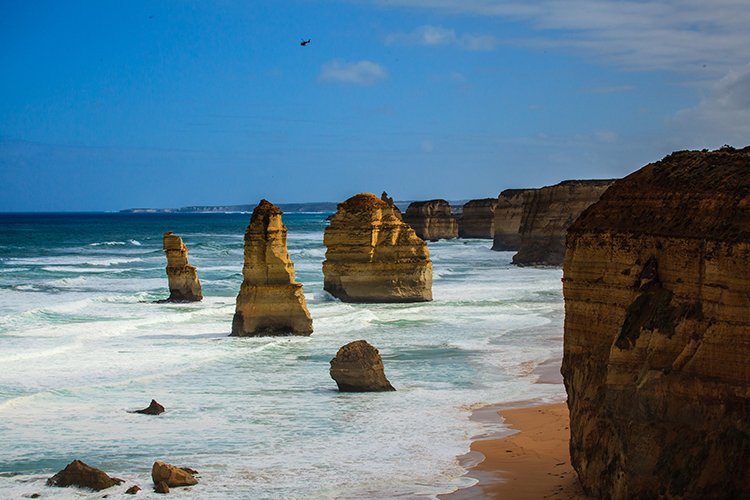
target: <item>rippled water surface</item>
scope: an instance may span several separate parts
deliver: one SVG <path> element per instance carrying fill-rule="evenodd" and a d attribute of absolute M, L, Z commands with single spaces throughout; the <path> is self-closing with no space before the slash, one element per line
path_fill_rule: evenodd
<path fill-rule="evenodd" d="M 156 458 L 200 470 L 201 484 L 189 489 L 172 489 L 172 495 L 202 498 L 280 498 L 429 497 L 470 484 L 456 458 L 468 450 L 470 437 L 498 430 L 497 424 L 468 421 L 471 409 L 486 404 L 530 399 L 561 400 L 565 390 L 558 384 L 536 384 L 535 366 L 561 353 L 563 308 L 559 270 L 511 267 L 511 252 L 491 252 L 489 240 L 458 240 L 429 243 L 434 267 L 433 302 L 416 304 L 343 304 L 322 291 L 323 232 L 326 214 L 285 214 L 289 247 L 299 281 L 303 283 L 315 331 L 309 338 L 228 338 L 235 300 L 242 279 L 243 237 L 249 214 L 37 214 L 33 215 L 0 215 L 0 499 L 37 493 L 56 498 L 101 498 L 102 494 L 44 487 L 44 480 L 76 457 L 127 481 L 124 485 L 106 491 L 112 499 L 136 482 L 151 496 L 150 466 Z M 372 394 L 339 394 L 328 374 L 329 361 L 342 344 L 363 338 L 379 348 L 395 392 Z M 168 295 L 160 235 L 171 230 L 183 237 L 203 285 L 204 302 L 189 304 L 153 304 Z M 155 397 L 168 411 L 155 418 L 126 412 L 146 406 Z"/>

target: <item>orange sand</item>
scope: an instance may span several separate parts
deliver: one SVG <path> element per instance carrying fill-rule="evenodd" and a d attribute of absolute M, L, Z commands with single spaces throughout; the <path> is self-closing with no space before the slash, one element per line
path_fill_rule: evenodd
<path fill-rule="evenodd" d="M 578 483 L 576 475 L 570 463 L 568 443 L 569 439 L 569 418 L 567 405 L 563 403 L 500 411 L 505 423 L 520 432 L 505 438 L 473 441 L 471 451 L 485 455 L 485 460 L 470 469 L 467 475 L 479 480 L 478 484 L 439 498 L 453 500 L 489 498 L 498 498 L 518 500 L 525 499 L 587 499 Z"/>

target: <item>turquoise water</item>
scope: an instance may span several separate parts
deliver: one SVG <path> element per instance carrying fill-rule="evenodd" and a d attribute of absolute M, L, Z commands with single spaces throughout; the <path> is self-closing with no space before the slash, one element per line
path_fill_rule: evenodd
<path fill-rule="evenodd" d="M 490 240 L 458 240 L 429 243 L 434 269 L 433 302 L 417 304 L 344 304 L 324 293 L 321 265 L 325 254 L 322 238 L 326 214 L 286 214 L 289 250 L 313 316 L 315 332 L 309 338 L 229 338 L 234 302 L 242 280 L 243 236 L 249 214 L 38 214 L 0 216 L 0 499 L 38 492 L 49 498 L 101 498 L 102 494 L 44 487 L 44 480 L 76 457 L 126 480 L 125 485 L 105 491 L 114 499 L 135 482 L 145 489 L 139 496 L 150 497 L 150 465 L 158 459 L 200 470 L 202 483 L 188 490 L 173 489 L 174 496 L 202 498 L 346 498 L 429 497 L 471 484 L 456 457 L 468 451 L 471 437 L 503 430 L 501 424 L 469 421 L 470 410 L 488 404 L 533 399 L 548 401 L 565 398 L 560 384 L 536 384 L 535 366 L 561 353 L 563 308 L 559 270 L 511 267 L 512 252 L 490 252 Z M 362 338 L 379 348 L 396 393 L 340 394 L 328 374 L 329 362 L 341 345 Z M 183 237 L 203 285 L 204 302 L 191 304 L 154 304 L 168 295 L 160 235 L 169 229 Z M 168 411 L 156 418 L 126 412 L 146 406 L 155 397 Z"/>

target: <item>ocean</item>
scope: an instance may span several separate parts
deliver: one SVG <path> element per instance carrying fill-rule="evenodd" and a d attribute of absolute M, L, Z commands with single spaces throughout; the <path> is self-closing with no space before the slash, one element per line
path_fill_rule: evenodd
<path fill-rule="evenodd" d="M 492 252 L 490 240 L 454 240 L 428 243 L 433 263 L 433 302 L 412 304 L 344 304 L 323 291 L 324 230 L 327 214 L 285 214 L 289 252 L 315 324 L 311 337 L 229 338 L 236 296 L 242 280 L 243 236 L 250 214 L 0 214 L 0 498 L 20 498 L 39 492 L 46 498 L 133 498 L 122 493 L 133 484 L 141 485 L 140 498 L 161 497 L 151 492 L 150 468 L 155 459 L 199 470 L 201 483 L 188 489 L 171 489 L 175 497 L 210 498 L 430 498 L 475 483 L 466 477 L 459 457 L 468 452 L 471 437 L 508 432 L 499 421 L 469 418 L 472 410 L 491 404 L 525 401 L 552 402 L 566 398 L 560 383 L 538 383 L 540 363 L 561 357 L 563 306 L 560 268 L 521 268 L 511 265 L 512 252 Z M 341 345 L 363 338 L 380 350 L 387 375 L 397 392 L 342 394 L 328 374 L 330 360 Z M 182 236 L 203 286 L 204 301 L 190 304 L 156 304 L 168 295 L 162 239 L 165 230 Z M 76 458 L 127 481 L 101 493 L 45 487 L 46 479 Z M 158 417 L 127 413 L 147 406 L 153 397 L 168 410 Z"/>

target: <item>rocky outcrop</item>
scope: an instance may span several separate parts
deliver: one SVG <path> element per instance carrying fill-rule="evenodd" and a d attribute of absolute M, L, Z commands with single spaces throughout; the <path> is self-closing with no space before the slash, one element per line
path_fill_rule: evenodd
<path fill-rule="evenodd" d="M 121 479 L 111 477 L 101 470 L 90 466 L 79 460 L 74 460 L 62 470 L 46 481 L 48 486 L 64 487 L 73 486 L 88 488 L 96 491 L 100 491 L 125 482 Z"/>
<path fill-rule="evenodd" d="M 385 376 L 382 359 L 377 349 L 364 340 L 358 340 L 345 345 L 339 349 L 336 355 L 330 362 L 330 375 L 337 384 L 340 392 L 366 392 L 391 391 L 395 390 Z"/>
<path fill-rule="evenodd" d="M 402 218 L 415 232 L 421 239 L 435 241 L 441 239 L 450 239 L 458 237 L 458 224 L 454 216 L 452 215 L 450 206 L 447 200 L 437 199 L 428 201 L 412 202 L 408 207 Z"/>
<path fill-rule="evenodd" d="M 179 467 L 160 461 L 155 461 L 152 467 L 152 480 L 157 487 L 161 482 L 170 487 L 181 487 L 194 485 L 199 482 L 193 475 L 198 473 L 192 469 Z"/>
<path fill-rule="evenodd" d="M 324 242 L 327 248 L 326 259 L 323 264 L 324 290 L 345 302 L 416 302 L 432 300 L 432 267 L 427 246 L 401 218 L 395 207 L 369 193 L 361 193 L 338 205 L 338 209 L 324 233 Z"/>
<path fill-rule="evenodd" d="M 302 284 L 296 282 L 294 268 L 288 254 L 287 245 L 287 229 L 282 221 L 282 212 L 278 207 L 264 199 L 254 210 L 245 234 L 243 281 L 236 303 L 236 309 L 232 326 L 232 336 L 299 335 L 310 335 L 313 330 L 311 317 L 307 307 Z"/>
<path fill-rule="evenodd" d="M 614 180 L 568 180 L 555 185 L 529 191 L 524 194 L 523 213 L 520 228 L 520 243 L 517 254 L 513 258 L 513 263 L 519 265 L 549 265 L 558 266 L 562 264 L 565 251 L 565 237 L 567 229 L 585 209 L 597 201 Z"/>
<path fill-rule="evenodd" d="M 186 302 L 199 301 L 203 299 L 201 285 L 197 275 L 196 268 L 188 264 L 188 250 L 180 237 L 170 232 L 166 232 L 163 236 L 163 246 L 167 259 L 167 264 L 166 273 L 167 273 L 170 295 L 166 302 Z"/>
<path fill-rule="evenodd" d="M 139 410 L 134 411 L 133 413 L 145 414 L 150 415 L 158 415 L 165 412 L 165 408 L 155 400 L 152 399 L 150 405 L 146 408 Z"/>
<path fill-rule="evenodd" d="M 487 198 L 485 199 L 471 200 L 463 205 L 462 215 L 459 221 L 459 236 L 462 238 L 470 238 L 493 239 L 494 235 L 494 212 L 498 202 L 498 198 Z"/>
<path fill-rule="evenodd" d="M 511 251 L 518 250 L 520 243 L 520 229 L 523 210 L 524 194 L 535 189 L 509 189 L 501 192 L 494 213 L 494 236 L 492 250 L 499 251 Z"/>
<path fill-rule="evenodd" d="M 713 152 L 677 152 L 616 182 L 595 205 L 586 210 L 568 230 L 564 268 L 565 319 L 563 372 L 571 415 L 571 460 L 587 493 L 598 498 L 750 498 L 750 358 L 750 147 L 739 151 L 727 148 Z"/>

